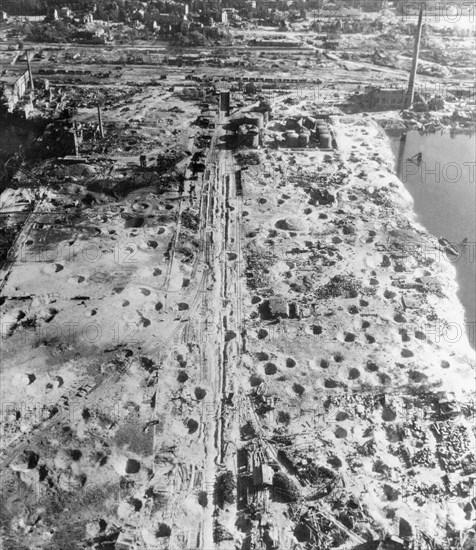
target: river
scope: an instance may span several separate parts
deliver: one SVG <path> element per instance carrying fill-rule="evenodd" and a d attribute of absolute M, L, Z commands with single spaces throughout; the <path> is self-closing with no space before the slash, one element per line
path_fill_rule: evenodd
<path fill-rule="evenodd" d="M 471 344 L 475 347 L 473 327 L 476 319 L 476 136 L 469 133 L 455 133 L 447 131 L 430 134 L 421 134 L 414 130 L 407 132 L 407 140 L 402 148 L 400 140 L 401 132 L 388 131 L 395 154 L 397 173 L 414 200 L 418 221 L 437 237 L 443 236 L 455 245 L 459 255 L 452 257 L 443 255 L 444 261 L 451 261 L 456 268 L 459 288 L 459 297 L 465 309 L 468 336 L 470 336 Z M 412 156 L 422 153 L 421 163 Z M 465 238 L 466 244 L 460 245 Z"/>

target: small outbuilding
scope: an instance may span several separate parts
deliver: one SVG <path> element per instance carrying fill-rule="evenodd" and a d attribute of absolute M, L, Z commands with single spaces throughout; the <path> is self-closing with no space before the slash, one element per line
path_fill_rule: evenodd
<path fill-rule="evenodd" d="M 274 471 L 268 464 L 261 464 L 253 469 L 253 485 L 255 486 L 264 485 L 271 486 L 273 481 Z"/>

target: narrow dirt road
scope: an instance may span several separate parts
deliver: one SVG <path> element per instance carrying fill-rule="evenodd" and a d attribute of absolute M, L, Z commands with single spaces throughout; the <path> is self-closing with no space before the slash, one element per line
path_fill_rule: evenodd
<path fill-rule="evenodd" d="M 241 210 L 241 197 L 236 195 L 235 174 L 235 166 L 233 152 L 220 146 L 220 138 L 225 134 L 224 125 L 225 121 L 221 117 L 217 124 L 209 155 L 210 183 L 211 194 L 206 228 L 208 257 L 214 282 L 209 292 L 205 293 L 206 310 L 211 319 L 207 319 L 207 326 L 212 328 L 205 334 L 202 342 L 207 378 L 204 382 L 210 385 L 212 393 L 209 400 L 214 408 L 206 414 L 204 430 L 205 438 L 206 460 L 204 475 L 206 486 L 210 488 L 214 487 L 218 473 L 223 465 L 223 431 L 222 406 L 240 356 L 241 320 L 240 264 L 241 252 L 240 248 L 241 238 L 240 222 Z M 213 507 L 209 506 L 204 511 L 202 538 L 202 548 L 208 550 L 214 548 L 213 537 Z"/>

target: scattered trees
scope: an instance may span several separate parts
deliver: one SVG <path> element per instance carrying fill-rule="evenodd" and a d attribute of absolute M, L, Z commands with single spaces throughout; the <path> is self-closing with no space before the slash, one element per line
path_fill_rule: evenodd
<path fill-rule="evenodd" d="M 233 538 L 232 534 L 227 531 L 223 526 L 223 525 L 216 521 L 214 527 L 214 533 L 213 531 L 214 538 L 214 542 L 217 543 L 228 540 L 233 540 Z"/>
<path fill-rule="evenodd" d="M 221 506 L 225 503 L 233 504 L 235 501 L 235 495 L 236 483 L 234 475 L 232 471 L 227 470 L 217 478 L 216 491 L 216 498 L 219 505 Z"/>

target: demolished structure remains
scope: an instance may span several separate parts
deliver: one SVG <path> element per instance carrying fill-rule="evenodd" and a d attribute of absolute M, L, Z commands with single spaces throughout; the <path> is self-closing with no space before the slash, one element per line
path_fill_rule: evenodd
<path fill-rule="evenodd" d="M 456 17 L 429 5 L 407 13 L 399 2 L 354 1 L 345 6 L 327 2 L 270 1 L 41 2 L 3 2 L 0 23 L 1 88 L 0 297 L 1 334 L 0 395 L 1 547 L 7 550 L 233 550 L 447 550 L 471 550 L 476 540 L 474 322 L 472 315 L 475 228 L 466 209 L 474 207 L 474 187 L 458 185 L 450 168 L 475 165 L 476 157 L 450 157 L 474 144 L 474 34 L 465 3 L 455 3 Z M 442 135 L 457 144 L 439 152 L 443 168 L 438 172 L 422 139 Z M 421 185 L 432 169 L 445 185 Z M 436 220 L 452 219 L 447 232 L 436 233 Z"/>

